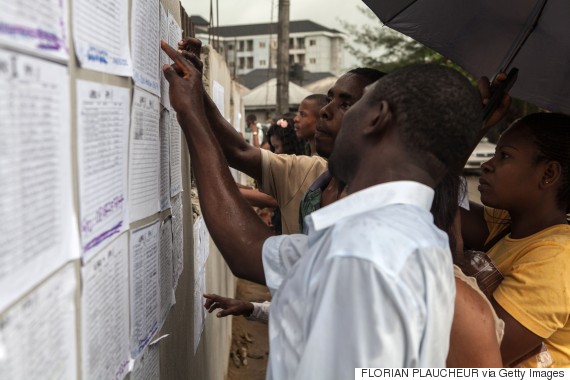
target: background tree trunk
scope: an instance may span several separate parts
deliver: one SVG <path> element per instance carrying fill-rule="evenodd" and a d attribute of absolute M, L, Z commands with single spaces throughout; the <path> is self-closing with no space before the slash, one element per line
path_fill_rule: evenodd
<path fill-rule="evenodd" d="M 277 115 L 279 116 L 288 111 L 289 107 L 288 85 L 289 79 L 289 26 L 290 4 L 290 0 L 279 0 L 278 17 L 278 30 L 277 34 L 278 38 L 277 55 L 277 92 L 276 97 L 277 101 L 276 110 Z"/>

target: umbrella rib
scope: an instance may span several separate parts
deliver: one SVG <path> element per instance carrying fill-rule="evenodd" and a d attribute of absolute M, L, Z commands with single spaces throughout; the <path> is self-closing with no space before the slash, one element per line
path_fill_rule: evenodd
<path fill-rule="evenodd" d="M 404 7 L 400 10 L 394 15 L 387 20 L 386 21 L 384 24 L 387 25 L 393 20 L 406 10 L 416 2 L 419 0 L 414 0 L 410 2 Z"/>
<path fill-rule="evenodd" d="M 544 9 L 548 0 L 543 0 L 541 5 L 537 2 L 532 14 L 528 17 L 534 17 L 532 23 L 526 23 L 526 28 L 519 34 L 519 38 L 514 42 L 509 51 L 503 60 L 497 72 L 505 72 L 510 66 L 536 27 L 542 15 Z"/>

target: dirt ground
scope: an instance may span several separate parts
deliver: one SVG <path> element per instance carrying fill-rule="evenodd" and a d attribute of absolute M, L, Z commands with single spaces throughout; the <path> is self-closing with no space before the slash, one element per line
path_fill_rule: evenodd
<path fill-rule="evenodd" d="M 269 351 L 268 334 L 268 325 L 258 322 L 250 321 L 240 315 L 239 317 L 233 317 L 232 341 L 227 380 L 261 380 L 265 379 Z M 249 301 L 262 302 L 271 299 L 269 291 L 266 287 L 244 280 L 239 279 L 237 282 L 236 294 L 235 298 Z"/>

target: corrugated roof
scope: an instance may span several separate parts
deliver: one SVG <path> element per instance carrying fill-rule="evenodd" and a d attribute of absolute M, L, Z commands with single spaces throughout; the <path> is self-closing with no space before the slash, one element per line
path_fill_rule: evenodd
<path fill-rule="evenodd" d="M 257 87 L 243 97 L 244 105 L 248 109 L 274 107 L 276 104 L 276 96 L 277 80 L 273 78 Z M 312 93 L 291 82 L 289 82 L 289 106 L 297 106 L 306 97 Z"/>
<path fill-rule="evenodd" d="M 324 78 L 313 82 L 302 87 L 313 93 L 327 94 L 328 90 L 335 84 L 338 78 L 337 76 L 328 76 Z"/>
<path fill-rule="evenodd" d="M 260 85 L 268 80 L 277 76 L 277 72 L 276 69 L 255 69 L 246 74 L 240 75 L 237 80 L 246 87 L 252 89 Z M 304 86 L 327 77 L 334 76 L 334 74 L 327 72 L 315 72 L 303 71 L 303 78 L 302 82 L 300 81 L 291 79 L 291 81 L 298 85 Z"/>
<path fill-rule="evenodd" d="M 202 26 L 206 25 L 207 27 L 209 24 L 209 22 L 202 17 L 198 15 L 193 15 L 189 17 L 192 24 Z"/>
<path fill-rule="evenodd" d="M 218 35 L 222 37 L 228 37 L 251 36 L 256 35 L 277 34 L 277 23 L 251 24 L 242 25 L 224 26 L 210 28 L 210 32 L 215 35 Z M 289 29 L 289 33 L 298 33 L 315 32 L 319 31 L 335 33 L 343 33 L 335 29 L 328 28 L 309 20 L 301 20 L 297 21 L 290 21 Z"/>

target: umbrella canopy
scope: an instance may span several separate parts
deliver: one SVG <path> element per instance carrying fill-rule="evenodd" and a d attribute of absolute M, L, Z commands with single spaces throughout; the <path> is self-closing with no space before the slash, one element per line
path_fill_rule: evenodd
<path fill-rule="evenodd" d="M 385 25 L 410 37 L 450 59 L 477 77 L 485 75 L 491 78 L 496 73 L 514 67 L 519 69 L 518 78 L 511 91 L 511 95 L 552 111 L 570 113 L 570 23 L 566 21 L 570 13 L 570 0 L 520 0 L 516 1 L 484 0 L 471 1 L 441 0 L 363 0 Z"/>
<path fill-rule="evenodd" d="M 276 98 L 277 80 L 274 78 L 266 82 L 251 90 L 248 94 L 243 97 L 245 107 L 250 108 L 261 108 L 274 107 L 276 104 Z M 289 82 L 289 105 L 298 105 L 307 96 L 312 93 L 291 82 Z"/>

